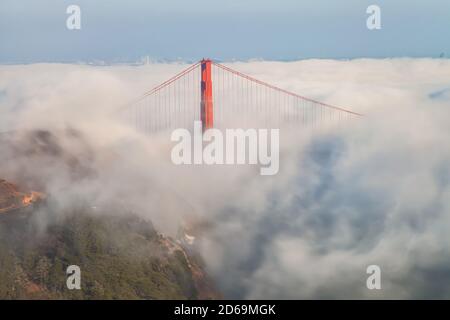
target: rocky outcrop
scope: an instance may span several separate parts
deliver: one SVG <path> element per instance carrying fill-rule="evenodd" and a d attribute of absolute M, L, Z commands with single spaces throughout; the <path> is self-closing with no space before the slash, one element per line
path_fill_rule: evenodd
<path fill-rule="evenodd" d="M 0 178 L 0 214 L 5 214 L 9 212 L 25 208 L 32 205 L 37 202 L 45 198 L 45 195 L 42 193 L 31 191 L 27 192 L 20 190 L 18 186 Z"/>

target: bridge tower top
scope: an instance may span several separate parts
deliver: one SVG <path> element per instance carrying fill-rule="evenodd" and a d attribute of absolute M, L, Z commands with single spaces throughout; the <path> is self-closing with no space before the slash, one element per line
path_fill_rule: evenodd
<path fill-rule="evenodd" d="M 201 67 L 201 122 L 202 120 L 203 131 L 213 127 L 214 122 L 213 107 L 213 98 L 212 75 L 212 61 L 209 59 L 204 59 L 200 61 Z"/>

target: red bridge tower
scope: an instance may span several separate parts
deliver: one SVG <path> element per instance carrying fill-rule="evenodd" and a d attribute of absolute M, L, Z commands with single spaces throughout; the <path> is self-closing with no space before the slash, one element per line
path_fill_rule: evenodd
<path fill-rule="evenodd" d="M 212 79 L 212 75 L 211 71 L 212 67 L 212 61 L 208 59 L 203 59 L 201 62 L 201 118 L 203 129 L 203 131 L 213 127 L 213 102 Z"/>

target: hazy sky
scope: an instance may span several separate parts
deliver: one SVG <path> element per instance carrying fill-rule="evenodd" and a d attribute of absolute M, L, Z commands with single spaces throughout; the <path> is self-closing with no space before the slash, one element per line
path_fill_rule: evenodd
<path fill-rule="evenodd" d="M 55 61 L 134 61 L 143 56 L 159 59 L 175 59 L 196 60 L 205 56 L 217 59 L 239 59 L 262 58 L 266 59 L 335 58 L 411 56 L 439 57 L 442 53 L 450 56 L 450 0 L 415 1 L 411 0 L 380 1 L 366 0 L 318 0 L 312 1 L 290 0 L 188 0 L 73 0 L 69 1 L 55 0 L 0 0 L 0 63 Z M 366 26 L 367 8 L 371 3 L 381 6 L 382 30 L 369 31 Z M 81 30 L 71 31 L 66 28 L 66 7 L 74 3 L 81 7 Z"/>

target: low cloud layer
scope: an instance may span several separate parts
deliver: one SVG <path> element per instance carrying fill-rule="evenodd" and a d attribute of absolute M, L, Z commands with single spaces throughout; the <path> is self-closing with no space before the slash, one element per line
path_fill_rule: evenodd
<path fill-rule="evenodd" d="M 186 66 L 158 64 L 138 67 L 124 66 L 100 67 L 48 64 L 0 67 L 0 125 L 3 131 L 15 130 L 46 129 L 53 133 L 61 147 L 69 153 L 64 159 L 78 159 L 78 163 L 88 168 L 86 175 L 75 179 L 71 174 L 72 166 L 62 164 L 61 157 L 8 149 L 1 154 L 0 177 L 38 180 L 50 194 L 62 195 L 59 205 L 68 206 L 81 197 L 98 206 L 116 201 L 132 204 L 133 210 L 150 218 L 165 232 L 174 233 L 183 217 L 194 215 L 209 223 L 198 244 L 209 270 L 228 298 L 449 298 L 450 264 L 450 141 L 450 75 L 450 60 L 412 59 L 360 60 L 352 61 L 312 60 L 293 62 L 262 62 L 233 63 L 233 68 L 292 91 L 366 114 L 362 119 L 343 122 L 341 126 L 311 131 L 289 130 L 282 132 L 280 143 L 280 170 L 277 176 L 260 176 L 253 166 L 225 167 L 174 166 L 170 162 L 170 135 L 143 136 L 109 116 L 117 105 L 126 102 L 174 74 Z M 382 290 L 366 289 L 366 267 L 372 264 L 380 265 L 382 273 Z M 24 146 L 31 141 L 24 136 Z"/>

